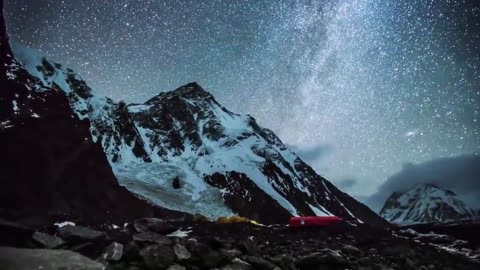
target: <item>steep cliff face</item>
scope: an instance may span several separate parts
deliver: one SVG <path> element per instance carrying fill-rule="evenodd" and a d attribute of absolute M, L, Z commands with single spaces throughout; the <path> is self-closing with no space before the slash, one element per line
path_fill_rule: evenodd
<path fill-rule="evenodd" d="M 42 58 L 23 47 L 16 48 L 19 57 L 13 53 L 9 43 L 2 14 L 0 21 L 0 147 L 0 170 L 2 175 L 0 179 L 0 217 L 32 223 L 42 224 L 63 218 L 78 219 L 91 223 L 108 222 L 118 222 L 132 218 L 157 214 L 164 214 L 168 212 L 152 206 L 134 196 L 123 187 L 119 186 L 100 144 L 93 141 L 91 137 L 89 120 L 81 117 L 82 108 L 74 106 L 82 104 L 75 102 L 91 96 L 90 90 L 82 80 L 69 69 L 63 69 L 60 65 Z M 22 62 L 19 58 L 29 61 Z"/>

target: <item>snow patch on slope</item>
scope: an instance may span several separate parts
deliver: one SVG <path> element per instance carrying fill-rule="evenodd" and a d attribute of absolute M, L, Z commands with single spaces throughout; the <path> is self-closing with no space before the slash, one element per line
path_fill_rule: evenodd
<path fill-rule="evenodd" d="M 19 61 L 31 75 L 39 79 L 43 86 L 51 88 L 55 83 L 62 90 L 66 93 L 70 93 L 72 90 L 67 81 L 67 72 L 60 67 L 59 65 L 48 60 L 36 50 L 26 47 L 21 44 L 14 41 L 10 41 L 10 45 L 14 55 L 15 59 Z M 44 66 L 47 65 L 53 69 L 53 74 L 49 76 L 42 72 L 42 68 L 43 69 L 47 67 Z M 44 72 L 49 72 L 47 71 L 43 71 Z"/>
<path fill-rule="evenodd" d="M 81 82 L 83 80 L 80 76 L 69 69 L 65 69 L 59 64 L 51 61 L 37 51 L 14 41 L 10 40 L 10 46 L 15 58 L 25 69 L 32 76 L 39 80 L 40 84 L 35 84 L 36 89 L 30 89 L 30 85 L 26 85 L 29 90 L 39 91 L 43 91 L 51 89 L 58 89 L 64 92 L 69 98 L 73 111 L 77 114 L 78 118 L 82 120 L 88 117 L 85 113 L 88 108 L 88 101 L 82 98 L 75 93 L 69 82 L 69 77 Z"/>
<path fill-rule="evenodd" d="M 335 216 L 323 208 L 321 208 L 321 209 L 314 206 L 310 204 L 308 204 L 309 206 L 316 216 Z"/>

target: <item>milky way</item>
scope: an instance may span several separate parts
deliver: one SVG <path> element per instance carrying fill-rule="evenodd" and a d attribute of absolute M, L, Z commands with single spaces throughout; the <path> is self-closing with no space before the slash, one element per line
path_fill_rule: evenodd
<path fill-rule="evenodd" d="M 436 158 L 480 152 L 480 1 L 408 0 L 239 1 L 233 1 L 73 0 L 6 0 L 6 9 L 9 32 L 14 39 L 41 51 L 55 60 L 78 71 L 96 93 L 131 102 L 142 102 L 161 91 L 167 91 L 191 81 L 197 81 L 215 96 L 221 104 L 233 111 L 254 116 L 260 124 L 275 131 L 285 143 L 291 145 L 301 154 L 316 149 L 330 149 L 310 156 L 309 163 L 320 173 L 344 188 L 352 194 L 362 196 L 374 192 L 378 185 L 408 162 L 416 163 Z"/>

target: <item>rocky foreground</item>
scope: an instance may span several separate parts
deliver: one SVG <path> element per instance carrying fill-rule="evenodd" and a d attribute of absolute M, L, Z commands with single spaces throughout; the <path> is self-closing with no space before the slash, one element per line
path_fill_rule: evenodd
<path fill-rule="evenodd" d="M 478 258 L 480 251 L 478 246 L 471 246 L 467 241 L 457 240 L 450 236 L 431 234 L 420 234 L 411 229 L 407 230 L 395 229 L 377 229 L 363 225 L 338 228 L 307 228 L 295 229 L 284 226 L 261 226 L 248 223 L 220 224 L 213 222 L 192 222 L 148 218 L 121 225 L 108 225 L 92 228 L 63 223 L 36 231 L 3 220 L 0 225 L 0 264 L 3 269 L 176 269 L 300 269 L 472 269 L 480 269 Z"/>

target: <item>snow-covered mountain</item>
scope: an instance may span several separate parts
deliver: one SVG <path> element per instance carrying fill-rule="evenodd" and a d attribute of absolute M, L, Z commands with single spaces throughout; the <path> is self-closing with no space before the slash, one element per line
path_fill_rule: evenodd
<path fill-rule="evenodd" d="M 453 191 L 442 189 L 432 184 L 418 184 L 405 192 L 394 192 L 387 200 L 384 206 L 380 212 L 380 216 L 393 223 L 405 225 L 420 223 L 441 222 L 474 217 L 476 212 L 465 205 L 466 204 L 459 199 Z"/>
<path fill-rule="evenodd" d="M 268 223 L 284 223 L 291 216 L 318 215 L 338 215 L 349 220 L 374 224 L 387 223 L 367 207 L 353 199 L 320 176 L 294 153 L 290 151 L 272 131 L 258 125 L 253 117 L 232 113 L 220 105 L 212 95 L 195 83 L 190 83 L 170 92 L 163 92 L 142 104 L 127 105 L 123 102 L 115 102 L 108 98 L 95 96 L 83 80 L 71 70 L 51 61 L 34 51 L 12 42 L 13 56 L 37 83 L 27 89 L 32 93 L 63 92 L 75 114 L 68 117 L 90 123 L 91 138 L 84 139 L 101 145 L 120 183 L 136 194 L 162 207 L 189 213 L 201 213 L 212 218 L 237 214 Z M 13 109 L 23 111 L 26 103 L 22 101 Z M 31 111 L 32 117 L 43 117 L 40 111 Z M 175 179 L 181 185 L 173 185 Z"/>

